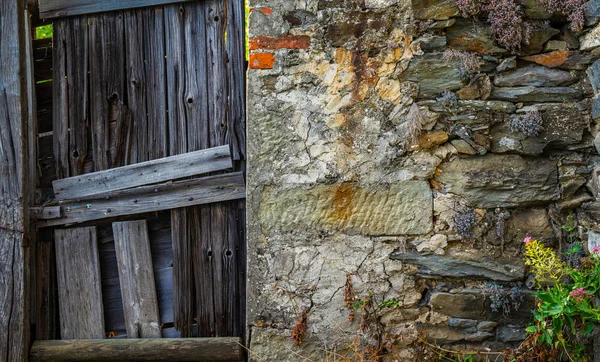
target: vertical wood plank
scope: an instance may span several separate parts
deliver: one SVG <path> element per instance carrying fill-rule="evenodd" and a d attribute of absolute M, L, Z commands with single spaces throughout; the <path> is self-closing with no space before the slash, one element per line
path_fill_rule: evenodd
<path fill-rule="evenodd" d="M 188 213 L 186 208 L 171 210 L 171 223 L 173 254 L 173 281 L 174 303 L 174 319 L 175 327 L 180 330 L 182 337 L 191 337 L 193 331 L 192 327 L 193 323 L 193 307 L 192 296 L 194 295 L 193 288 L 193 275 L 191 259 L 192 251 L 191 245 L 192 241 L 189 232 Z"/>
<path fill-rule="evenodd" d="M 227 308 L 226 304 L 232 301 L 225 299 L 227 293 L 224 281 L 229 278 L 224 275 L 226 271 L 224 262 L 225 246 L 228 242 L 228 237 L 227 233 L 228 227 L 227 223 L 228 219 L 226 214 L 227 208 L 225 203 L 211 205 L 211 235 L 213 258 L 212 268 L 213 280 L 213 291 L 215 322 L 215 335 L 218 337 L 226 336 L 229 332 L 227 326 L 227 315 L 226 317 Z"/>
<path fill-rule="evenodd" d="M 52 83 L 54 96 L 53 105 L 53 149 L 56 166 L 56 178 L 59 179 L 71 176 L 70 170 L 69 149 L 69 118 L 68 105 L 67 56 L 66 50 L 67 44 L 67 29 L 69 25 L 69 19 L 58 19 L 53 24 L 53 49 L 52 53 L 53 61 L 53 79 Z"/>
<path fill-rule="evenodd" d="M 168 136 L 166 85 L 165 54 L 165 41 L 164 37 L 165 31 L 163 9 L 159 7 L 143 9 L 142 15 L 144 26 L 144 41 L 146 79 L 148 90 L 148 104 L 147 108 L 148 126 L 149 126 L 147 144 L 151 145 L 147 151 L 149 155 L 149 159 L 156 159 L 168 156 Z"/>
<path fill-rule="evenodd" d="M 104 339 L 104 321 L 100 277 L 100 266 L 97 242 L 96 227 L 85 227 L 85 228 L 63 229 L 55 230 L 55 239 L 57 274 L 57 280 L 59 299 L 60 332 L 62 339 Z"/>
<path fill-rule="evenodd" d="M 29 347 L 29 328 L 30 324 L 29 313 L 29 251 L 27 247 L 28 211 L 29 202 L 28 187 L 28 95 L 26 79 L 26 46 L 24 18 L 25 9 L 23 0 L 0 0 L 0 361 L 26 361 Z"/>
<path fill-rule="evenodd" d="M 66 66 L 67 98 L 62 100 L 66 102 L 68 126 L 69 153 L 68 157 L 70 165 L 70 174 L 67 176 L 74 176 L 84 173 L 84 164 L 88 155 L 89 117 L 88 92 L 89 92 L 88 71 L 88 18 L 86 16 L 68 19 L 68 25 L 66 28 Z M 55 134 L 54 137 L 59 136 Z"/>
<path fill-rule="evenodd" d="M 145 220 L 137 221 L 120 222 L 112 224 L 117 258 L 126 329 L 129 338 L 161 338 L 161 329 L 153 267 L 147 224 Z"/>
<path fill-rule="evenodd" d="M 245 83 L 245 16 L 244 1 L 238 0 L 228 0 L 227 38 L 226 44 L 227 56 L 227 88 L 229 97 L 227 121 L 227 143 L 231 145 L 232 149 L 232 155 L 234 160 L 245 160 L 246 154 L 245 116 L 246 112 L 245 107 L 245 92 L 246 88 Z"/>
<path fill-rule="evenodd" d="M 56 267 L 53 243 L 50 241 L 38 242 L 36 253 L 37 267 L 36 273 L 37 275 L 36 282 L 37 291 L 36 326 L 36 340 L 49 340 L 56 339 L 56 302 L 57 298 L 56 289 Z"/>
<path fill-rule="evenodd" d="M 202 205 L 197 210 L 196 214 L 198 219 L 193 220 L 198 229 L 198 233 L 196 241 L 194 244 L 194 268 L 196 288 L 196 313 L 198 325 L 198 332 L 200 337 L 213 337 L 216 335 L 215 324 L 214 301 L 214 293 L 212 273 L 213 263 L 213 256 L 211 232 L 211 205 Z"/>

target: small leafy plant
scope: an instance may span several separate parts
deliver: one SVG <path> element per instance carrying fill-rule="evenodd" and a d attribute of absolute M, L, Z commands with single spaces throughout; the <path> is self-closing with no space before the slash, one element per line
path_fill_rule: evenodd
<path fill-rule="evenodd" d="M 487 295 L 491 302 L 490 308 L 495 312 L 502 312 L 504 316 L 508 316 L 513 311 L 518 311 L 524 299 L 524 294 L 519 288 L 515 286 L 511 288 L 497 283 L 486 283 L 483 289 L 484 293 Z"/>
<path fill-rule="evenodd" d="M 600 320 L 600 309 L 595 304 L 594 300 L 600 289 L 600 247 L 595 247 L 580 267 L 575 268 L 570 266 L 559 258 L 554 251 L 546 246 L 542 242 L 528 238 L 524 239 L 525 247 L 525 264 L 530 267 L 539 291 L 535 295 L 538 300 L 537 307 L 534 313 L 534 322 L 526 329 L 529 334 L 528 338 L 524 344 L 529 345 L 530 351 L 536 351 L 539 355 L 539 348 L 547 349 L 546 356 L 553 356 L 560 359 L 567 358 L 571 361 L 586 361 L 588 357 L 584 356 L 584 346 L 578 342 L 578 337 L 592 332 L 595 322 Z"/>
<path fill-rule="evenodd" d="M 542 131 L 543 127 L 543 118 L 541 113 L 537 111 L 530 111 L 521 116 L 516 116 L 512 117 L 509 121 L 509 128 L 511 132 L 516 133 L 521 133 L 528 137 L 532 136 L 536 136 Z"/>
<path fill-rule="evenodd" d="M 460 211 L 456 213 L 453 219 L 455 225 L 455 229 L 458 234 L 464 239 L 468 239 L 473 236 L 473 229 L 477 224 L 477 219 L 475 213 L 472 209 L 466 209 Z"/>

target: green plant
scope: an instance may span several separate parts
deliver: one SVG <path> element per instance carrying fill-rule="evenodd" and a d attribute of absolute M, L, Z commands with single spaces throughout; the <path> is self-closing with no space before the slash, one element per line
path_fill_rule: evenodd
<path fill-rule="evenodd" d="M 576 268 L 570 266 L 559 258 L 554 251 L 539 241 L 525 238 L 525 264 L 530 266 L 539 290 L 535 295 L 538 301 L 534 316 L 533 324 L 526 329 L 529 334 L 525 344 L 532 353 L 540 354 L 540 348 L 547 349 L 546 355 L 555 356 L 559 358 L 567 358 L 571 361 L 587 361 L 584 351 L 584 346 L 578 342 L 578 336 L 591 334 L 595 322 L 600 320 L 600 309 L 595 304 L 594 300 L 600 289 L 600 248 L 594 248 L 580 267 Z"/>

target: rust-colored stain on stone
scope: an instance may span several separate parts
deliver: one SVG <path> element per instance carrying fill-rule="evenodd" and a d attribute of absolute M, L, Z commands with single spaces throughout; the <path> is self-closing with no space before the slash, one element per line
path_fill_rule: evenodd
<path fill-rule="evenodd" d="M 249 39 L 249 49 L 252 50 L 262 49 L 267 50 L 290 49 L 305 49 L 310 47 L 310 36 L 303 36 L 285 35 L 280 37 L 260 36 L 253 37 Z"/>
<path fill-rule="evenodd" d="M 551 68 L 559 66 L 565 63 L 568 59 L 571 53 L 569 50 L 558 50 L 548 53 L 535 55 L 523 57 L 522 59 L 542 65 Z"/>
<path fill-rule="evenodd" d="M 353 185 L 349 183 L 345 183 L 340 185 L 334 189 L 334 193 L 332 201 L 332 208 L 330 213 L 327 214 L 328 221 L 334 221 L 336 224 L 340 222 L 343 223 L 347 221 L 351 217 L 353 212 L 353 208 L 352 206 L 354 198 L 356 192 Z"/>
<path fill-rule="evenodd" d="M 249 67 L 252 69 L 272 69 L 276 60 L 273 53 L 251 53 L 249 59 Z"/>
<path fill-rule="evenodd" d="M 249 11 L 251 12 L 255 11 L 259 11 L 264 14 L 267 15 L 272 15 L 273 11 L 272 8 L 264 7 L 260 7 L 256 8 L 250 8 Z"/>

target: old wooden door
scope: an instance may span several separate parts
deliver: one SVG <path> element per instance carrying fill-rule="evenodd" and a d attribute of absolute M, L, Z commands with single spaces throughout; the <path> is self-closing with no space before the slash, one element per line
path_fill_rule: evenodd
<path fill-rule="evenodd" d="M 95 201 L 69 200 L 82 206 L 68 206 L 53 200 L 50 182 L 57 180 L 229 144 L 234 171 L 243 171 L 245 156 L 245 104 L 244 0 L 204 0 L 120 10 L 124 2 L 94 2 L 89 6 L 80 6 L 87 1 L 40 0 L 40 15 L 53 21 L 52 62 L 52 87 L 38 88 L 38 97 L 45 98 L 43 92 L 51 92 L 52 115 L 39 113 L 40 145 L 40 185 L 46 208 L 55 207 L 62 216 L 78 207 L 95 208 Z M 96 228 L 88 242 L 97 243 L 102 295 L 104 334 L 109 337 L 125 334 L 126 324 L 113 228 L 116 221 L 146 220 L 163 337 L 243 336 L 245 319 L 246 248 L 245 241 L 245 199 L 229 201 L 128 216 L 91 221 L 79 220 L 77 225 L 63 225 L 69 222 L 38 220 L 40 235 L 37 262 L 37 337 L 51 339 L 61 337 L 57 319 L 56 272 L 57 268 L 52 243 L 55 235 L 70 238 L 64 229 L 90 227 Z M 147 1 L 154 4 L 174 1 Z"/>

